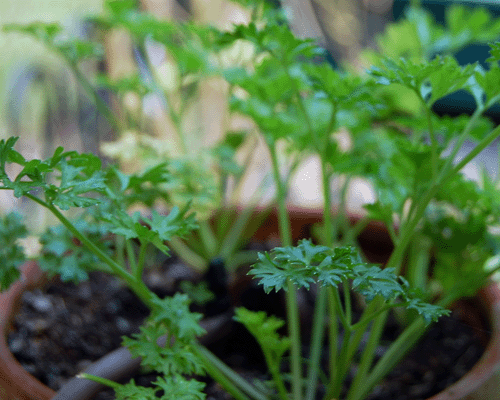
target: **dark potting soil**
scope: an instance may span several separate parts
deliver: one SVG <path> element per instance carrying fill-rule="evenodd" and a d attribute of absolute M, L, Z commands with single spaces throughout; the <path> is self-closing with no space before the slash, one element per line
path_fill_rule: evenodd
<path fill-rule="evenodd" d="M 139 332 L 139 327 L 148 313 L 147 308 L 126 288 L 116 279 L 99 272 L 90 273 L 90 280 L 78 286 L 56 280 L 43 291 L 39 289 L 24 294 L 21 307 L 8 338 L 10 349 L 26 370 L 48 386 L 57 391 L 66 381 L 85 369 L 88 365 L 121 345 L 121 336 Z M 437 393 L 459 379 L 475 364 L 482 354 L 488 339 L 487 326 L 482 329 L 473 329 L 463 321 L 462 316 L 455 311 L 450 317 L 444 317 L 431 327 L 427 334 L 414 350 L 399 364 L 385 381 L 375 389 L 369 400 L 412 400 L 425 399 Z M 255 379 L 266 379 L 262 357 L 254 341 L 241 325 L 234 324 L 235 332 L 208 347 L 227 363 L 251 381 Z M 178 281 L 189 278 L 189 271 L 179 263 L 174 262 L 168 268 L 164 266 L 157 270 L 150 270 L 145 277 L 145 281 L 159 296 L 172 295 L 177 288 Z M 222 400 L 231 398 L 214 383 L 207 379 L 207 398 Z M 259 308 L 256 293 L 241 293 L 240 300 L 248 308 Z M 157 378 L 154 374 L 134 377 L 137 384 L 148 386 Z M 386 341 L 391 340 L 398 328 L 395 323 L 384 332 Z M 97 395 L 96 400 L 110 400 L 115 397 L 110 389 Z M 283 304 L 279 300 L 262 302 L 283 309 Z M 383 342 L 377 351 L 377 356 L 382 355 L 386 348 Z M 245 298 L 250 298 L 253 304 L 246 304 Z M 350 373 L 352 378 L 356 372 L 354 366 Z M 473 309 L 464 313 L 474 314 Z"/>

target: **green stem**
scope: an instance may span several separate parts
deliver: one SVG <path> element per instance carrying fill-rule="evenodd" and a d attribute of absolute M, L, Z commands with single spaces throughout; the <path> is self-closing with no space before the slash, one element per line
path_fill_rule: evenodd
<path fill-rule="evenodd" d="M 428 272 L 432 243 L 431 239 L 423 235 L 418 235 L 411 244 L 409 250 L 409 257 L 407 278 L 412 288 L 419 288 L 423 290 L 427 287 Z"/>
<path fill-rule="evenodd" d="M 500 125 L 499 125 L 489 133 L 487 137 L 482 140 L 469 154 L 465 157 L 445 176 L 443 180 L 445 181 L 449 179 L 456 174 L 473 159 L 482 151 L 492 143 L 500 134 Z"/>
<path fill-rule="evenodd" d="M 405 355 L 424 334 L 429 326 L 422 317 L 419 317 L 405 329 L 401 335 L 393 342 L 375 366 L 364 382 L 363 388 L 359 390 L 359 396 L 354 399 L 358 400 L 363 399 L 375 385 L 383 379 Z M 461 296 L 459 292 L 447 296 L 439 301 L 437 305 L 446 308 Z"/>
<path fill-rule="evenodd" d="M 237 214 L 235 222 L 232 225 L 228 233 L 224 237 L 222 241 L 221 250 L 220 252 L 224 259 L 229 260 L 233 256 L 242 240 L 246 231 L 245 229 L 251 217 L 254 212 L 254 206 L 245 207 L 245 208 L 242 212 Z"/>
<path fill-rule="evenodd" d="M 87 78 L 78 68 L 74 63 L 68 61 L 68 63 L 75 76 L 80 84 L 87 93 L 94 101 L 98 110 L 106 119 L 110 124 L 115 131 L 119 132 L 123 130 L 124 128 L 115 117 L 111 109 L 108 105 L 99 95 Z"/>
<path fill-rule="evenodd" d="M 295 400 L 302 400 L 302 393 L 301 352 L 300 327 L 300 323 L 297 300 L 296 289 L 292 282 L 288 279 L 286 297 L 288 326 L 291 343 L 291 363 L 292 385 L 292 398 Z M 281 242 L 284 247 L 292 246 L 292 237 L 289 218 L 286 208 L 286 191 L 280 176 L 275 142 L 271 140 L 268 146 L 271 156 L 274 180 L 277 188 L 278 211 Z"/>
<path fill-rule="evenodd" d="M 74 225 L 53 205 L 49 204 L 30 194 L 26 194 L 26 196 L 35 202 L 50 210 L 59 221 L 85 246 L 103 262 L 110 267 L 114 274 L 124 280 L 127 284 L 144 303 L 151 309 L 153 306 L 152 301 L 153 295 L 142 281 L 136 280 L 134 276 L 130 274 L 121 266 L 113 260 L 89 239 L 78 231 Z"/>
<path fill-rule="evenodd" d="M 336 224 L 340 229 L 337 228 L 336 236 L 340 232 L 345 239 L 345 235 L 349 230 L 349 223 L 347 215 L 347 206 L 346 208 L 347 200 L 347 194 L 348 190 L 352 177 L 346 175 L 345 180 L 340 191 L 340 200 Z"/>
<path fill-rule="evenodd" d="M 359 396 L 365 385 L 366 378 L 373 361 L 375 350 L 378 345 L 389 312 L 384 312 L 375 320 L 371 330 L 369 338 L 365 348 L 363 351 L 356 375 L 349 390 L 347 399 L 349 400 L 362 399 Z"/>
<path fill-rule="evenodd" d="M 334 382 L 332 389 L 332 397 L 336 399 L 339 398 L 341 392 L 343 379 L 345 373 L 348 369 L 348 355 L 349 345 L 351 341 L 351 329 L 344 329 L 344 335 L 343 335 L 341 348 L 339 356 L 339 366 L 336 372 Z"/>
<path fill-rule="evenodd" d="M 457 165 L 451 169 L 453 158 L 461 146 L 461 140 L 464 136 L 461 137 L 455 147 L 447 163 L 435 181 L 431 184 L 429 189 L 419 200 L 413 212 L 400 235 L 398 242 L 385 268 L 391 267 L 395 269 L 395 273 L 399 274 L 402 264 L 402 260 L 408 246 L 413 237 L 417 227 L 422 218 L 429 203 L 446 180 L 450 179 L 456 174 L 470 161 L 493 141 L 496 137 L 500 135 L 500 126 L 496 128 L 485 138 Z M 352 400 L 362 399 L 361 386 L 365 387 L 367 373 L 373 358 L 373 354 L 370 356 L 367 352 L 374 352 L 375 348 L 379 341 L 381 331 L 385 323 L 387 316 L 387 311 L 376 319 L 372 331 L 369 342 L 363 354 L 362 361 L 362 368 L 359 369 L 352 387 L 354 388 L 347 399 Z M 473 125 L 470 120 L 464 132 L 469 132 Z M 476 112 L 471 119 L 472 120 L 478 117 L 480 113 Z M 359 385 L 362 380 L 364 385 Z"/>
<path fill-rule="evenodd" d="M 283 247 L 292 246 L 292 236 L 289 218 L 286 206 L 286 198 L 287 196 L 286 189 L 283 184 L 279 170 L 279 165 L 277 155 L 276 144 L 273 140 L 268 146 L 271 157 L 274 181 L 276 185 L 277 193 L 278 212 L 280 236 Z"/>
<path fill-rule="evenodd" d="M 351 302 L 350 295 L 351 291 L 350 290 L 349 283 L 346 279 L 343 283 L 344 302 L 345 306 L 344 308 L 345 312 L 346 322 L 349 327 L 351 326 L 352 320 L 352 315 Z"/>
<path fill-rule="evenodd" d="M 338 344 L 339 335 L 338 328 L 337 316 L 336 312 L 337 308 L 336 299 L 335 292 L 337 289 L 329 286 L 328 291 L 328 310 L 330 319 L 329 322 L 329 328 L 328 332 L 329 336 L 329 382 L 327 391 L 327 395 L 324 400 L 328 400 L 332 398 L 329 394 L 333 390 L 334 386 L 335 376 L 338 372 Z"/>
<path fill-rule="evenodd" d="M 212 228 L 207 220 L 203 221 L 199 221 L 199 229 L 198 229 L 208 260 L 218 256 L 218 242 L 212 229 Z"/>
<path fill-rule="evenodd" d="M 284 384 L 283 377 L 281 373 L 280 368 L 279 360 L 273 360 L 269 354 L 265 354 L 266 362 L 268 366 L 270 372 L 273 378 L 273 380 L 278 390 L 279 395 L 282 400 L 288 400 L 288 394 L 286 388 Z"/>
<path fill-rule="evenodd" d="M 181 259 L 189 265 L 193 267 L 196 271 L 201 272 L 205 271 L 207 266 L 207 260 L 191 249 L 184 241 L 179 238 L 173 236 L 168 243 L 168 244 Z"/>
<path fill-rule="evenodd" d="M 339 291 L 337 288 L 335 288 L 333 294 L 335 296 L 336 312 L 340 319 L 340 321 L 344 329 L 349 329 L 350 324 L 348 323 L 348 319 L 344 310 L 342 307 Z"/>
<path fill-rule="evenodd" d="M 117 263 L 124 266 L 126 265 L 125 256 L 125 238 L 122 236 L 117 235 L 116 237 L 115 235 L 115 241 L 116 251 Z"/>
<path fill-rule="evenodd" d="M 76 376 L 77 378 L 86 379 L 99 383 L 106 386 L 110 387 L 115 390 L 121 387 L 122 385 L 118 383 L 108 379 L 101 377 L 82 372 Z"/>
<path fill-rule="evenodd" d="M 380 307 L 374 311 L 369 312 L 367 313 L 363 313 L 363 314 L 360 320 L 351 326 L 352 331 L 362 329 L 366 326 L 373 320 L 378 317 L 382 313 L 391 309 L 400 306 L 397 304 L 387 304 L 381 307 Z"/>
<path fill-rule="evenodd" d="M 246 381 L 237 374 L 206 348 L 200 345 L 196 345 L 195 351 L 202 361 L 208 373 L 230 394 L 237 400 L 248 400 L 249 396 L 256 400 L 268 400 L 267 397 Z"/>
<path fill-rule="evenodd" d="M 236 220 L 232 225 L 228 233 L 226 233 L 221 246 L 221 253 L 224 258 L 228 260 L 236 253 L 237 248 L 241 246 L 241 243 L 245 237 L 249 237 L 253 234 L 251 232 L 247 232 L 248 228 L 248 223 L 253 215 L 255 210 L 255 208 L 259 201 L 263 197 L 264 187 L 263 182 L 260 183 L 250 198 L 248 205 L 243 211 L 242 213 L 237 213 Z M 264 214 L 270 212 L 270 209 L 264 211 Z"/>
<path fill-rule="evenodd" d="M 313 328 L 311 342 L 310 366 L 307 384 L 306 399 L 312 400 L 315 395 L 318 379 L 320 367 L 321 348 L 323 340 L 324 326 L 327 298 L 327 288 L 320 284 L 316 301 L 313 322 Z M 331 246 L 333 242 L 333 230 L 331 210 L 330 179 L 330 175 L 327 171 L 327 165 L 323 160 L 321 163 L 321 170 L 324 198 L 323 216 L 325 228 L 325 238 L 327 246 Z M 335 313 L 330 315 L 331 318 L 335 318 Z"/>
<path fill-rule="evenodd" d="M 133 245 L 132 240 L 128 240 L 122 237 L 122 238 L 126 240 L 126 247 L 127 257 L 129 264 L 129 271 L 134 275 L 137 268 L 136 260 L 136 256 Z M 124 265 L 126 264 L 121 264 Z"/>
<path fill-rule="evenodd" d="M 356 239 L 366 227 L 371 220 L 371 218 L 365 215 L 355 223 L 353 227 L 346 232 L 345 237 L 344 243 L 349 245 L 354 243 Z"/>
<path fill-rule="evenodd" d="M 434 181 L 438 173 L 437 167 L 438 169 L 438 143 L 436 139 L 432 124 L 432 112 L 423 99 L 422 98 L 426 112 L 426 116 L 431 142 L 431 155 L 432 173 L 432 177 Z"/>
<path fill-rule="evenodd" d="M 149 243 L 148 242 L 142 243 L 141 241 L 140 247 L 139 254 L 134 275 L 137 280 L 142 280 L 142 276 L 145 265 L 146 251 Z"/>
<path fill-rule="evenodd" d="M 316 300 L 312 324 L 311 343 L 310 366 L 308 378 L 307 379 L 305 400 L 312 400 L 315 398 L 320 367 L 320 359 L 322 351 L 322 347 L 324 328 L 327 299 L 327 291 L 325 287 L 320 286 Z"/>
<path fill-rule="evenodd" d="M 186 155 L 188 148 L 185 136 L 182 131 L 182 116 L 184 112 L 185 104 L 181 94 L 179 94 L 180 98 L 180 102 L 179 113 L 175 111 L 173 106 L 174 102 L 173 100 L 165 90 L 164 95 L 166 99 L 169 115 L 173 124 L 174 124 L 177 136 L 179 146 L 181 154 Z M 180 81 L 182 80 L 182 77 L 179 77 Z"/>

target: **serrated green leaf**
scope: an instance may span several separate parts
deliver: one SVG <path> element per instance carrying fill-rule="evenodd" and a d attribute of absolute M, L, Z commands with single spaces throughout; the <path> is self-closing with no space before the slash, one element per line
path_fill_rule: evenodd
<path fill-rule="evenodd" d="M 202 314 L 189 312 L 189 299 L 187 295 L 177 293 L 172 297 L 160 299 L 154 295 L 153 300 L 154 306 L 146 324 L 140 327 L 140 334 L 134 334 L 133 338 L 123 337 L 123 343 L 130 351 L 134 357 L 142 356 L 142 363 L 166 375 L 175 374 L 201 374 L 205 371 L 193 348 L 197 337 L 205 332 L 199 324 Z M 165 346 L 160 346 L 156 341 L 162 336 L 168 334 L 168 338 L 175 337 L 175 341 L 167 340 Z"/>
<path fill-rule="evenodd" d="M 497 43 L 491 43 L 489 44 L 490 48 L 490 56 L 486 61 L 490 63 L 494 63 L 500 61 L 500 42 L 495 42 Z"/>
<path fill-rule="evenodd" d="M 487 71 L 476 70 L 474 74 L 474 81 L 470 83 L 468 89 L 474 96 L 480 105 L 487 104 L 487 107 L 490 107 L 494 104 L 500 101 L 498 97 L 500 94 L 500 67 L 497 62 L 496 64 L 491 64 L 490 69 Z M 491 101 L 496 98 L 495 102 Z"/>
<path fill-rule="evenodd" d="M 257 340 L 260 346 L 263 351 L 270 370 L 279 370 L 281 360 L 284 354 L 290 348 L 290 339 L 287 337 L 280 337 L 278 330 L 285 325 L 284 321 L 274 316 L 267 316 L 264 311 L 254 312 L 239 306 L 235 311 L 234 319 L 244 325 Z"/>
<path fill-rule="evenodd" d="M 475 65 L 470 65 L 463 67 L 459 66 L 455 58 L 448 56 L 443 57 L 438 56 L 431 61 L 423 63 L 415 63 L 405 59 L 394 61 L 387 58 L 382 61 L 383 67 L 372 67 L 368 72 L 377 79 L 378 83 L 386 85 L 397 83 L 411 89 L 420 95 L 424 101 L 425 100 L 429 107 L 442 97 L 467 87 L 466 83 L 474 73 Z"/>
<path fill-rule="evenodd" d="M 202 391 L 206 385 L 204 382 L 200 382 L 194 379 L 186 379 L 181 375 L 177 375 L 173 377 L 159 377 L 154 383 L 158 388 L 163 390 L 164 394 L 161 398 L 161 400 L 168 400 L 172 399 L 181 400 L 204 400 L 207 394 Z"/>
<path fill-rule="evenodd" d="M 57 275 L 65 282 L 70 281 L 77 284 L 88 279 L 88 272 L 99 270 L 109 272 L 108 267 L 101 262 L 99 258 L 77 242 L 69 231 L 62 225 L 51 227 L 42 235 L 41 240 L 43 247 L 42 253 L 38 260 L 41 269 L 48 273 L 50 277 Z M 111 242 L 102 238 L 109 232 L 106 226 L 99 221 L 94 220 L 90 223 L 83 219 L 73 221 L 73 225 L 105 253 L 111 255 Z"/>
<path fill-rule="evenodd" d="M 17 242 L 17 240 L 27 236 L 27 230 L 22 221 L 22 216 L 16 212 L 11 212 L 0 219 L 0 292 L 7 290 L 20 276 L 19 268 L 26 260 L 24 250 Z"/>
<path fill-rule="evenodd" d="M 358 262 L 356 253 L 352 247 L 331 249 L 327 247 L 314 245 L 308 240 L 303 240 L 295 247 L 275 248 L 271 255 L 267 253 L 259 253 L 259 263 L 255 264 L 249 273 L 260 280 L 258 284 L 262 284 L 265 292 L 269 293 L 273 288 L 277 291 L 281 289 L 287 290 L 286 283 L 289 279 L 295 286 L 308 288 L 319 278 L 321 283 L 334 285 L 349 278 L 351 267 Z M 331 263 L 324 263 L 325 258 Z"/>
<path fill-rule="evenodd" d="M 116 400 L 157 400 L 156 391 L 157 393 L 158 389 L 136 385 L 133 379 L 129 382 L 121 385 L 115 388 L 115 392 Z"/>

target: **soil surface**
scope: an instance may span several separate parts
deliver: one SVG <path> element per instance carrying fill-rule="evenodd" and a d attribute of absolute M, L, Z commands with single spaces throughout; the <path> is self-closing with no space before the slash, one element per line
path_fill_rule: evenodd
<path fill-rule="evenodd" d="M 78 286 L 56 280 L 42 291 L 38 289 L 24 294 L 21 307 L 8 338 L 9 348 L 26 370 L 48 386 L 57 391 L 68 379 L 85 369 L 88 365 L 121 345 L 121 336 L 136 333 L 148 311 L 129 289 L 125 288 L 118 280 L 98 272 L 90 273 L 90 280 Z M 399 364 L 385 381 L 375 389 L 369 400 L 412 400 L 425 399 L 437 393 L 459 379 L 475 364 L 482 354 L 488 339 L 487 325 L 480 329 L 472 329 L 464 320 L 464 316 L 477 315 L 471 307 L 460 313 L 456 311 L 449 317 L 445 317 L 431 327 L 427 334 L 414 350 Z M 234 324 L 234 333 L 215 342 L 208 347 L 238 372 L 251 381 L 255 379 L 267 379 L 262 356 L 254 341 L 241 325 Z M 227 293 L 207 307 L 211 314 L 223 311 L 236 302 L 252 309 L 261 309 L 278 314 L 283 314 L 284 306 L 279 296 L 271 301 L 263 295 L 262 291 L 251 286 L 255 292 L 243 292 L 234 294 L 228 302 Z M 192 278 L 188 270 L 173 258 L 168 265 L 148 272 L 144 281 L 160 296 L 171 295 L 177 288 L 179 281 Z M 207 398 L 220 400 L 231 398 L 207 378 Z M 390 324 L 384 335 L 385 340 L 377 351 L 379 357 L 386 348 L 384 344 L 393 338 L 397 330 L 397 324 Z M 153 374 L 134 378 L 136 382 L 147 386 L 157 378 Z M 109 400 L 114 398 L 113 391 L 109 390 L 97 395 L 96 400 Z M 276 308 L 271 310 L 264 308 L 271 303 Z M 353 366 L 351 377 L 356 373 Z"/>

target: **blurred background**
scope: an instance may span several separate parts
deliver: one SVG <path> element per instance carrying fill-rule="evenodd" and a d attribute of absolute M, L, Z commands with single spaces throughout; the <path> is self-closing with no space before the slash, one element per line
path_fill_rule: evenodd
<path fill-rule="evenodd" d="M 20 147 L 26 158 L 47 156 L 58 146 L 102 155 L 102 145 L 116 138 L 111 127 L 97 111 L 91 101 L 75 81 L 61 59 L 35 40 L 21 35 L 0 33 L 0 137 L 20 136 Z M 328 62 L 339 68 L 348 63 L 358 69 L 366 67 L 357 56 L 363 48 L 376 46 L 376 36 L 382 32 L 387 23 L 401 18 L 406 7 L 411 3 L 419 4 L 421 1 L 383 0 L 281 0 L 281 6 L 290 18 L 290 28 L 300 37 L 317 38 L 320 44 L 329 51 Z M 100 14 L 103 8 L 102 0 L 18 0 L 0 2 L 0 25 L 8 23 L 26 23 L 37 21 L 61 23 L 71 35 L 92 39 L 94 32 L 86 20 L 86 16 Z M 247 21 L 249 16 L 233 3 L 223 0 L 140 0 L 138 6 L 162 19 L 194 20 L 215 25 L 228 30 L 232 24 Z M 141 62 L 126 35 L 117 32 L 105 38 L 105 61 L 101 63 L 90 62 L 83 65 L 83 71 L 90 73 L 106 70 L 109 76 L 118 78 L 140 67 Z M 208 140 L 215 142 L 223 133 L 224 92 L 216 82 L 208 82 L 199 88 L 202 93 L 199 119 L 210 133 Z M 294 204 L 314 207 L 319 205 L 317 163 L 312 159 L 306 161 L 296 174 L 290 200 Z M 32 228 L 40 231 L 47 222 L 45 215 L 8 196 L 0 196 L 2 210 L 18 207 L 30 216 Z M 362 204 L 374 200 L 374 195 L 365 183 L 353 181 L 348 196 L 351 211 L 360 211 Z M 439 112 L 454 115 L 473 112 L 474 103 L 468 98 L 451 98 L 448 103 L 439 105 Z M 461 53 L 460 60 L 465 64 L 485 60 L 488 46 L 471 46 Z M 490 173 L 497 174 L 497 149 L 493 145 L 478 158 L 477 165 L 485 165 Z M 438 21 L 443 22 L 446 8 L 454 1 L 422 1 L 423 6 L 430 10 Z M 155 115 L 158 126 L 168 126 L 168 122 L 161 117 L 157 99 L 152 98 L 142 104 L 146 114 Z M 254 181 L 259 180 L 267 155 L 256 161 L 254 173 L 245 188 L 249 197 L 255 189 Z M 471 7 L 486 6 L 495 15 L 500 15 L 500 1 L 460 1 Z M 151 45 L 148 49 L 150 61 L 160 67 L 164 59 L 162 51 Z M 471 165 L 466 172 L 472 179 L 479 174 L 478 166 Z M 492 116 L 498 124 L 498 113 Z M 466 144 L 464 151 L 472 145 Z"/>

